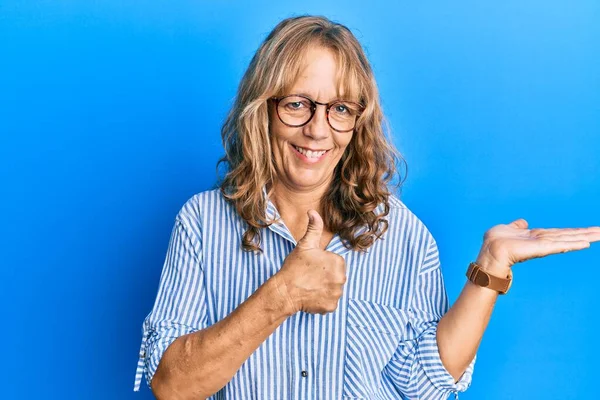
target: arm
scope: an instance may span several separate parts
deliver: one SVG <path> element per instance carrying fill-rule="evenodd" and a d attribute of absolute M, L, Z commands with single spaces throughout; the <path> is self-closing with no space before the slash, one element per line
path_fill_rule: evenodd
<path fill-rule="evenodd" d="M 290 314 L 287 305 L 279 294 L 275 275 L 225 318 L 205 329 L 178 337 L 166 351 L 152 380 L 152 388 L 157 399 L 187 399 L 207 398 L 223 387 L 233 376 L 243 363 L 276 329 Z"/>
<path fill-rule="evenodd" d="M 161 400 L 172 399 L 206 398 L 215 393 L 229 381 L 241 365 L 272 332 L 292 313 L 288 303 L 279 294 L 277 277 L 273 276 L 228 316 L 209 327 L 207 322 L 206 295 L 201 249 L 202 235 L 200 229 L 193 229 L 197 224 L 184 208 L 175 221 L 154 307 L 144 323 L 144 337 L 140 365 L 136 379 L 136 391 L 141 379 L 141 372 L 145 366 L 147 380 L 156 397 Z"/>
<path fill-rule="evenodd" d="M 600 241 L 600 227 L 578 228 L 527 229 L 529 224 L 522 218 L 507 224 L 496 225 L 485 233 L 482 247 L 477 259 L 478 263 L 491 274 L 506 277 L 512 265 L 534 258 L 588 248 L 592 242 Z M 447 370 L 457 379 L 463 372 L 476 352 L 488 323 L 498 294 L 490 289 L 480 287 L 468 281 L 456 302 L 439 323 L 437 339 L 440 355 Z"/>
<path fill-rule="evenodd" d="M 457 382 L 466 369 L 470 362 L 474 358 L 491 315 L 498 295 L 496 291 L 478 286 L 468 280 L 455 303 L 439 322 L 437 333 L 437 342 L 441 359 L 446 369 Z M 509 267 L 502 266 L 496 261 L 483 254 L 476 259 L 479 265 L 491 274 L 498 276 L 507 276 Z"/>

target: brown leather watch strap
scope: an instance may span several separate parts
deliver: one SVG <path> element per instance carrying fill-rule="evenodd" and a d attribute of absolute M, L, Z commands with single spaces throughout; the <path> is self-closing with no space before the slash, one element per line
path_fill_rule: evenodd
<path fill-rule="evenodd" d="M 509 270 L 509 274 L 505 279 L 488 273 L 482 269 L 476 262 L 471 262 L 467 271 L 466 276 L 470 281 L 479 286 L 489 288 L 497 291 L 501 294 L 506 294 L 508 291 L 512 283 L 512 270 Z"/>

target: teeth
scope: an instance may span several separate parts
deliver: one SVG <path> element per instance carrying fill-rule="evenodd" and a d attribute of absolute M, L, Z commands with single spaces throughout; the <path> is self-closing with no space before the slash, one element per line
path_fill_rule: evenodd
<path fill-rule="evenodd" d="M 326 151 L 312 151 L 308 150 L 295 146 L 293 147 L 308 158 L 318 158 L 322 156 Z"/>

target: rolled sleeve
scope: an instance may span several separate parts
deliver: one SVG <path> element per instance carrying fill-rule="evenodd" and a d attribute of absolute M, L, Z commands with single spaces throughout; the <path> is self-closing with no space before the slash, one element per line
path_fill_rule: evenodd
<path fill-rule="evenodd" d="M 437 343 L 437 329 L 439 321 L 449 308 L 448 300 L 440 267 L 439 255 L 436 243 L 432 236 L 428 232 L 427 249 L 417 276 L 414 295 L 411 302 L 411 317 L 410 324 L 413 334 L 409 340 L 401 342 L 386 369 L 386 373 L 402 396 L 408 399 L 425 399 L 429 400 L 446 399 L 451 393 L 458 397 L 458 392 L 463 392 L 468 389 L 471 383 L 476 358 L 475 356 L 457 383 L 444 366 L 441 360 Z"/>
<path fill-rule="evenodd" d="M 434 328 L 428 329 L 421 337 L 418 344 L 418 350 L 417 361 L 423 370 L 428 380 L 435 388 L 446 396 L 450 393 L 465 392 L 470 385 L 476 357 L 471 362 L 457 383 L 451 374 L 447 371 L 442 362 L 440 356 L 436 338 L 437 328 L 437 322 Z"/>
<path fill-rule="evenodd" d="M 160 279 L 158 291 L 153 309 L 144 320 L 142 328 L 142 341 L 140 349 L 134 384 L 134 391 L 138 391 L 144 374 L 148 387 L 151 388 L 151 381 L 167 348 L 179 337 L 207 327 L 205 288 L 200 248 L 201 244 L 200 229 L 193 229 L 188 215 L 183 208 L 176 217 Z"/>

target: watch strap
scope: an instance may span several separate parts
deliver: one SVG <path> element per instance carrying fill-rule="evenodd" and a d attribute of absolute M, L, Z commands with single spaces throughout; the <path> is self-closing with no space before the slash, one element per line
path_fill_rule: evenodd
<path fill-rule="evenodd" d="M 512 280 L 512 270 L 509 270 L 508 276 L 504 278 L 493 275 L 485 271 L 475 262 L 471 262 L 467 271 L 466 275 L 469 280 L 475 284 L 482 287 L 486 287 L 497 291 L 501 294 L 506 294 L 511 286 Z"/>

